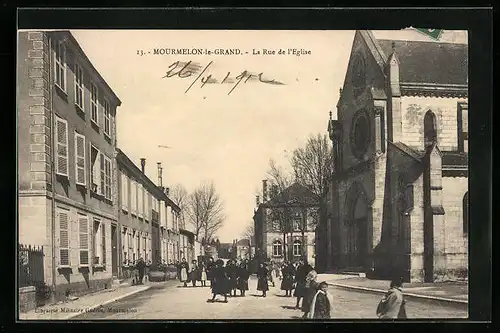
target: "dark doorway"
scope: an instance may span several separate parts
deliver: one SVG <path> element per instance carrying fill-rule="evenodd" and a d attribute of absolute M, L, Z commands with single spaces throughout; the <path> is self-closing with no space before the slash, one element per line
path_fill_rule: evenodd
<path fill-rule="evenodd" d="M 114 277 L 118 276 L 118 265 L 117 261 L 118 253 L 118 240 L 117 229 L 116 225 L 111 225 L 111 237 L 112 255 L 111 260 L 112 258 L 112 274 Z"/>

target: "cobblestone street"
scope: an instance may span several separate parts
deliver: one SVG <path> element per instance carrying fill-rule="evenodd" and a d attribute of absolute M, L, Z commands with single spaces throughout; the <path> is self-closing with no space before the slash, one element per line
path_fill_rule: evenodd
<path fill-rule="evenodd" d="M 222 303 L 222 298 L 218 296 L 219 303 L 206 303 L 211 296 L 210 287 L 181 287 L 180 283 L 170 283 L 158 286 L 139 294 L 108 305 L 99 311 L 82 314 L 72 320 L 96 320 L 103 319 L 108 320 L 131 319 L 161 319 L 170 320 L 193 319 L 217 320 L 230 319 L 299 319 L 303 312 L 293 309 L 295 298 L 285 298 L 278 286 L 271 287 L 266 298 L 260 297 L 260 292 L 256 291 L 257 280 L 253 277 L 250 281 L 250 289 L 245 297 L 228 297 L 228 303 Z M 376 319 L 375 310 L 381 295 L 344 290 L 330 287 L 336 301 L 334 313 L 336 319 Z M 407 311 L 409 319 L 442 318 L 467 318 L 467 310 L 465 306 L 456 305 L 424 300 L 407 299 Z"/>

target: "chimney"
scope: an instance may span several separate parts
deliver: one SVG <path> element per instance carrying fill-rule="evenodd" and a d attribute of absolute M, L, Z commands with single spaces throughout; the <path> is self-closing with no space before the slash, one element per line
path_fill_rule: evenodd
<path fill-rule="evenodd" d="M 166 189 L 165 187 L 165 193 L 168 197 L 169 193 L 169 189 L 170 190 L 168 186 Z"/>
<path fill-rule="evenodd" d="M 267 180 L 262 180 L 262 184 L 263 188 L 262 187 L 263 194 L 262 201 L 265 202 L 268 200 L 268 193 L 267 184 Z"/>
<path fill-rule="evenodd" d="M 256 195 L 256 206 L 259 206 L 260 204 L 260 196 L 258 195 Z"/>
<path fill-rule="evenodd" d="M 146 159 L 144 158 L 140 158 L 141 166 L 141 170 L 143 174 L 145 173 L 145 169 Z"/>
<path fill-rule="evenodd" d="M 162 185 L 162 171 L 161 162 L 157 162 L 158 176 L 158 183 L 159 183 L 158 185 L 161 189 Z"/>

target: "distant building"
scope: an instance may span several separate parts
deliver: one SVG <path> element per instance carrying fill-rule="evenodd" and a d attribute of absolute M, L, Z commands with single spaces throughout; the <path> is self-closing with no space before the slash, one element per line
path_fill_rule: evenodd
<path fill-rule="evenodd" d="M 192 260 L 197 260 L 195 249 L 195 240 L 196 238 L 194 233 L 188 230 L 184 229 L 180 229 L 180 255 L 181 261 L 184 257 L 187 261 L 187 262 L 191 264 Z"/>
<path fill-rule="evenodd" d="M 236 259 L 236 248 L 234 240 L 232 243 L 220 243 L 218 250 L 218 257 L 224 259 Z"/>
<path fill-rule="evenodd" d="M 123 267 L 134 265 L 141 256 L 146 262 L 150 261 L 155 264 L 163 260 L 167 262 L 175 260 L 179 257 L 174 248 L 169 248 L 168 243 L 172 237 L 175 241 L 174 245 L 179 243 L 179 235 L 177 230 L 176 217 L 180 209 L 167 197 L 167 190 L 158 186 L 144 174 L 146 160 L 141 160 L 141 170 L 118 148 L 116 157 L 119 173 L 119 180 L 118 185 L 120 193 L 118 214 L 121 233 L 119 245 L 119 259 Z"/>
<path fill-rule="evenodd" d="M 295 261 L 301 259 L 305 260 L 315 266 L 315 229 L 319 219 L 319 215 L 320 199 L 311 191 L 298 183 L 293 184 L 280 193 L 271 198 L 267 194 L 267 181 L 263 180 L 263 203 L 257 202 L 258 205 L 254 213 L 254 223 L 256 254 L 275 261 Z"/>
<path fill-rule="evenodd" d="M 18 33 L 17 71 L 18 186 L 19 242 L 28 245 L 42 245 L 44 249 L 44 282 L 53 288 L 55 300 L 64 298 L 67 291 L 77 295 L 109 287 L 118 273 L 119 261 L 116 247 L 119 235 L 117 216 L 118 205 L 117 178 L 115 155 L 116 141 L 116 114 L 121 102 L 91 62 L 70 31 L 30 31 Z"/>
<path fill-rule="evenodd" d="M 236 240 L 236 258 L 241 259 L 250 259 L 252 254 L 250 244 L 250 240 L 246 239 Z"/>
<path fill-rule="evenodd" d="M 338 103 L 337 120 L 329 120 L 328 129 L 334 148 L 335 169 L 325 199 L 327 208 L 325 225 L 318 229 L 327 236 L 326 246 L 321 246 L 327 254 L 325 265 L 327 269 L 344 270 L 357 270 L 381 277 L 389 277 L 397 272 L 403 274 L 406 280 L 431 282 L 467 274 L 468 260 L 468 44 L 411 41 L 377 40 L 370 31 L 356 31 L 344 84 Z"/>

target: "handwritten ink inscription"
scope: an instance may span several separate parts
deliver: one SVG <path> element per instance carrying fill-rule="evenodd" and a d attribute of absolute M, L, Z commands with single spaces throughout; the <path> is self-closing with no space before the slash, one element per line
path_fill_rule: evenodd
<path fill-rule="evenodd" d="M 188 87 L 185 92 L 186 94 L 198 81 L 200 84 L 200 88 L 202 88 L 207 84 L 232 84 L 232 86 L 228 93 L 229 96 L 237 87 L 241 82 L 246 83 L 249 81 L 257 81 L 264 84 L 281 85 L 285 84 L 274 79 L 269 80 L 264 78 L 264 73 L 254 74 L 245 69 L 240 73 L 234 76 L 229 71 L 220 82 L 208 71 L 213 62 L 212 60 L 203 68 L 198 64 L 191 61 L 185 62 L 176 61 L 169 66 L 167 73 L 161 78 L 170 78 L 177 77 L 183 79 L 194 78 Z"/>

